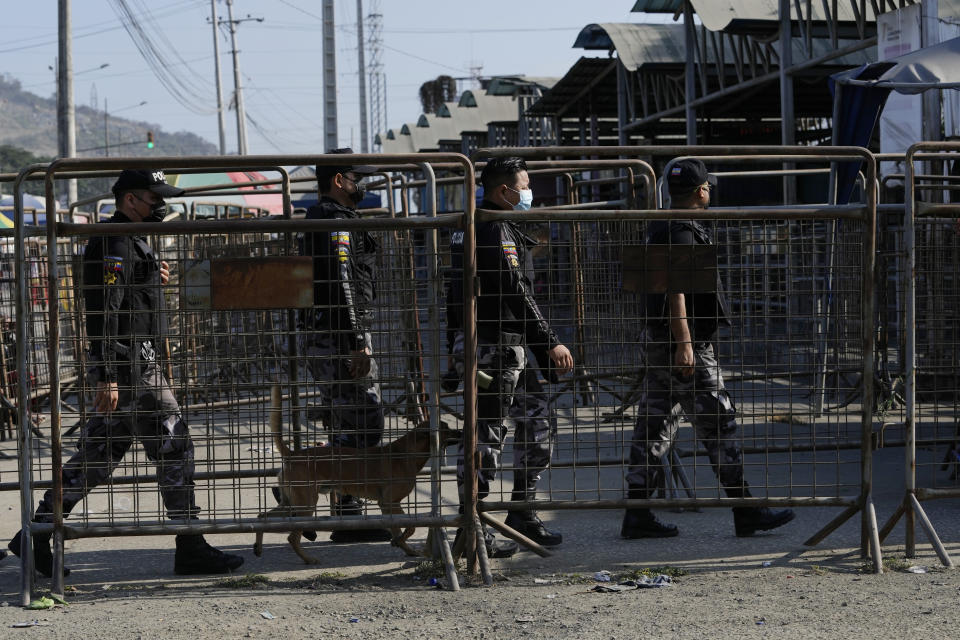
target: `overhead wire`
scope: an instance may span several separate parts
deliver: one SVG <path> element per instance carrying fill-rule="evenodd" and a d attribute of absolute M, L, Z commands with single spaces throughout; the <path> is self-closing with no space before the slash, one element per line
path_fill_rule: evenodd
<path fill-rule="evenodd" d="M 209 103 L 212 93 L 210 83 L 201 81 L 202 86 L 190 81 L 186 76 L 173 74 L 169 68 L 174 64 L 151 37 L 129 5 L 126 0 L 110 0 L 127 33 L 153 73 L 174 99 L 187 109 L 199 115 L 210 115 L 216 113 L 216 108 L 204 108 L 197 105 Z M 187 67 L 195 76 L 199 77 L 179 55 L 164 37 L 166 45 L 172 48 L 174 57 Z M 152 20 L 149 9 L 139 2 L 141 11 L 146 16 L 148 21 Z"/>

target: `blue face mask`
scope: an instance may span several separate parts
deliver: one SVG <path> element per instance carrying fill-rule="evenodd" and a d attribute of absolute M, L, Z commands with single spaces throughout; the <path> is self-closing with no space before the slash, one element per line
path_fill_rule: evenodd
<path fill-rule="evenodd" d="M 517 211 L 525 211 L 531 208 L 533 200 L 533 195 L 532 190 L 528 189 L 517 190 L 507 187 L 509 189 L 519 194 L 520 198 L 519 202 L 513 206 L 513 209 Z"/>

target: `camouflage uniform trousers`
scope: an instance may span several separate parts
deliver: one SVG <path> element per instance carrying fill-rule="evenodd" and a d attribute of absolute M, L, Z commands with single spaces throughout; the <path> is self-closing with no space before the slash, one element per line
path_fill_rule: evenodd
<path fill-rule="evenodd" d="M 356 380 L 348 370 L 349 350 L 333 335 L 319 332 L 308 336 L 304 353 L 308 370 L 319 387 L 319 413 L 324 423 L 331 433 L 331 443 L 337 446 L 360 448 L 375 446 L 381 442 L 385 425 L 385 414 L 382 402 L 377 361 L 371 358 L 370 372 L 365 376 Z M 370 345 L 370 334 L 365 341 Z"/>
<path fill-rule="evenodd" d="M 487 389 L 478 388 L 477 448 L 481 458 L 478 473 L 478 498 L 483 500 L 489 493 L 491 484 L 495 479 L 508 429 L 504 422 L 508 416 L 515 424 L 513 447 L 514 455 L 514 491 L 533 493 L 542 473 L 550 464 L 556 431 L 556 418 L 549 404 L 549 397 L 540 382 L 535 370 L 528 366 L 525 347 L 521 345 L 497 345 L 481 341 L 478 347 L 478 369 L 493 377 Z M 452 353 L 462 378 L 463 368 L 463 336 L 460 332 L 455 339 Z M 462 443 L 458 457 L 457 483 L 462 486 L 464 477 Z"/>
<path fill-rule="evenodd" d="M 737 433 L 736 411 L 726 390 L 712 344 L 708 342 L 697 342 L 694 346 L 695 369 L 692 376 L 684 378 L 674 375 L 672 345 L 667 334 L 656 335 L 648 331 L 641 340 L 646 367 L 645 390 L 640 401 L 632 439 L 627 480 L 630 489 L 650 492 L 662 483 L 662 460 L 668 453 L 678 430 L 681 411 L 692 423 L 697 437 L 705 448 L 715 473 L 728 494 L 736 495 L 744 490 L 743 461 Z"/>
<path fill-rule="evenodd" d="M 99 415 L 88 420 L 81 430 L 76 452 L 63 467 L 63 513 L 67 514 L 93 489 L 109 478 L 130 448 L 135 438 L 140 441 L 149 459 L 156 464 L 158 486 L 168 517 L 174 520 L 196 518 L 200 510 L 195 504 L 194 485 L 194 447 L 188 427 L 182 418 L 178 402 L 155 360 L 135 365 L 143 371 L 130 387 L 120 383 L 118 408 L 107 416 Z M 36 521 L 51 521 L 54 506 L 52 490 L 48 490 L 37 508 Z"/>

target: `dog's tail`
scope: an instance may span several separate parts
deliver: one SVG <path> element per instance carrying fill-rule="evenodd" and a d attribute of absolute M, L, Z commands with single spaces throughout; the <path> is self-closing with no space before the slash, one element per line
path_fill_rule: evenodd
<path fill-rule="evenodd" d="M 270 427 L 273 434 L 276 447 L 283 457 L 287 457 L 291 455 L 292 451 L 283 440 L 282 427 L 282 398 L 280 384 L 274 384 L 271 389 Z"/>

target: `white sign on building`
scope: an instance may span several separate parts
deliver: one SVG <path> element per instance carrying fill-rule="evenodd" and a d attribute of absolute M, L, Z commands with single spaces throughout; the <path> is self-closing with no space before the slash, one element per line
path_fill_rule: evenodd
<path fill-rule="evenodd" d="M 921 95 L 906 95 L 893 91 L 888 98 L 880 119 L 880 149 L 882 153 L 904 153 L 910 145 L 923 139 L 922 127 L 923 113 Z M 922 4 L 915 4 L 877 16 L 878 44 L 878 61 L 888 60 L 919 49 L 922 47 L 921 35 Z M 881 174 L 903 171 L 903 162 L 895 163 L 882 163 Z"/>

